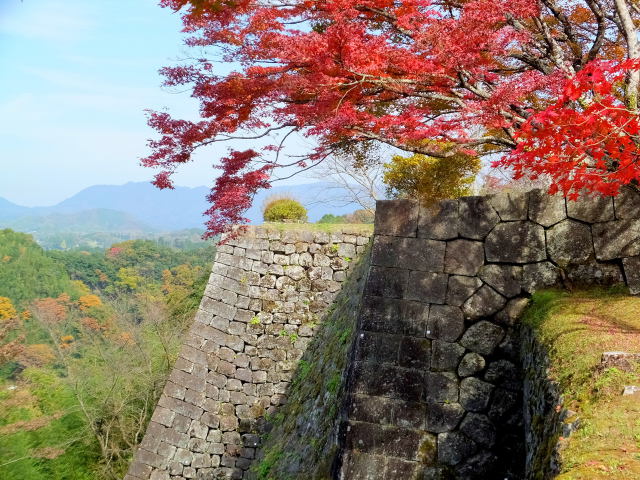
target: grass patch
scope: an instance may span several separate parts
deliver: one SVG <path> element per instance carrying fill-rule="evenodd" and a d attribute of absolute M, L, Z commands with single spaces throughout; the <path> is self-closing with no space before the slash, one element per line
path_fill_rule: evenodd
<path fill-rule="evenodd" d="M 283 223 L 269 222 L 256 227 L 281 231 L 305 231 L 335 233 L 341 233 L 343 232 L 351 234 L 361 232 L 366 235 L 369 235 L 373 232 L 374 224 L 341 224 L 319 223 Z"/>
<path fill-rule="evenodd" d="M 621 396 L 624 385 L 640 385 L 640 367 L 628 372 L 616 368 L 598 369 L 602 353 L 608 351 L 640 352 L 640 299 L 621 294 L 619 289 L 598 289 L 570 293 L 554 290 L 543 291 L 534 295 L 532 304 L 522 320 L 535 330 L 539 339 L 549 352 L 552 378 L 559 382 L 565 407 L 577 411 L 582 425 L 568 440 L 561 454 L 563 468 L 558 480 L 640 479 L 640 396 Z"/>

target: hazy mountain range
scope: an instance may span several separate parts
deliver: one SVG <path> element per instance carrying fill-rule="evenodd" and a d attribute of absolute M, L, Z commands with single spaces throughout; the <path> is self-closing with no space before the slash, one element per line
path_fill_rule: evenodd
<path fill-rule="evenodd" d="M 18 205 L 0 197 L 0 228 L 8 228 L 33 234 L 40 243 L 47 244 L 52 238 L 56 238 L 54 245 L 44 245 L 50 248 L 57 248 L 61 235 L 65 236 L 65 246 L 70 238 L 102 234 L 99 247 L 105 240 L 104 234 L 114 235 L 116 239 L 140 238 L 189 229 L 203 229 L 204 219 L 202 213 L 208 208 L 206 199 L 209 189 L 203 186 L 194 188 L 177 187 L 173 190 L 160 190 L 146 182 L 133 182 L 123 185 L 98 185 L 89 187 L 56 205 L 45 207 L 26 207 Z M 337 205 L 326 202 L 327 183 L 314 183 L 301 185 L 279 186 L 258 194 L 251 209 L 245 215 L 254 223 L 262 223 L 261 207 L 266 197 L 275 194 L 291 194 L 308 208 L 310 221 L 316 221 L 326 213 L 340 214 L 349 213 L 359 208 L 355 203 Z M 188 235 L 193 236 L 193 230 Z"/>

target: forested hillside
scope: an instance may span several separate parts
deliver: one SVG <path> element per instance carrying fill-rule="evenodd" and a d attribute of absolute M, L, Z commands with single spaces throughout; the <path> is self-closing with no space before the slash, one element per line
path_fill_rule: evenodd
<path fill-rule="evenodd" d="M 122 478 L 133 447 L 139 442 L 175 358 L 181 337 L 197 308 L 214 254 L 214 246 L 180 250 L 141 240 L 118 243 L 105 251 L 45 251 L 28 235 L 3 229 L 0 238 L 0 479 L 113 479 Z"/>

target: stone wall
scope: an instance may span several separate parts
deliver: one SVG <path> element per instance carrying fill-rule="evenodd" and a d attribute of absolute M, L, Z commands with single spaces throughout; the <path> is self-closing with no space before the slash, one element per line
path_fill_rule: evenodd
<path fill-rule="evenodd" d="M 409 200 L 383 201 L 378 203 L 370 272 L 360 314 L 354 360 L 349 373 L 348 419 L 343 427 L 344 440 L 339 478 L 351 480 L 377 479 L 500 478 L 525 478 L 525 454 L 522 409 L 522 375 L 520 367 L 517 319 L 527 304 L 527 297 L 538 288 L 561 284 L 611 284 L 626 281 L 632 293 L 640 293 L 640 196 L 628 190 L 616 198 L 586 199 L 575 202 L 533 191 L 527 193 L 463 198 L 424 208 Z"/>
<path fill-rule="evenodd" d="M 274 417 L 286 401 L 291 379 L 324 315 L 338 293 L 356 257 L 365 250 L 369 235 L 366 229 L 345 227 L 341 232 L 329 233 L 318 231 L 286 231 L 258 228 L 219 247 L 208 284 L 198 312 L 127 475 L 125 479 L 180 479 L 247 478 L 267 422 L 265 418 Z"/>
<path fill-rule="evenodd" d="M 558 383 L 550 378 L 549 371 L 550 363 L 547 351 L 537 338 L 535 333 L 531 327 L 523 325 L 521 329 L 521 362 L 523 371 L 524 413 L 524 439 L 526 447 L 525 478 L 533 480 L 546 480 L 554 478 L 560 471 L 560 451 L 579 424 L 579 420 L 575 412 L 565 408 Z"/>

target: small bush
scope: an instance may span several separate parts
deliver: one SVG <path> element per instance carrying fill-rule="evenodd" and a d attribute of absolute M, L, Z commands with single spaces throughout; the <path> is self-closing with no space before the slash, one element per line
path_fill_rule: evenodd
<path fill-rule="evenodd" d="M 263 209 L 263 217 L 265 221 L 272 222 L 307 222 L 307 211 L 302 204 L 291 198 L 276 198 L 267 201 Z"/>

